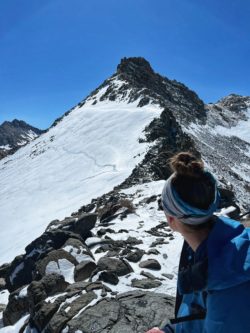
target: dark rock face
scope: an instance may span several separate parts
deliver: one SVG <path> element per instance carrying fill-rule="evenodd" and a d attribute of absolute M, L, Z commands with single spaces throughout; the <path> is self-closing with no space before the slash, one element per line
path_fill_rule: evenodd
<path fill-rule="evenodd" d="M 80 296 L 74 301 L 72 303 L 63 305 L 60 309 L 51 319 L 47 325 L 48 321 L 48 320 L 43 324 L 43 328 L 44 328 L 46 324 L 46 332 L 49 333 L 60 333 L 63 328 L 68 321 L 72 318 L 83 308 L 96 298 L 96 297 L 95 293 L 91 292 L 86 293 Z"/>
<path fill-rule="evenodd" d="M 65 260 L 71 263 L 75 266 L 78 264 L 75 258 L 67 252 L 62 249 L 58 249 L 60 250 L 55 250 L 48 253 L 46 257 L 40 260 L 36 263 L 36 276 L 39 278 L 43 277 L 44 275 L 48 274 L 48 265 L 52 262 L 56 263 L 58 266 L 58 262 L 61 260 Z"/>
<path fill-rule="evenodd" d="M 67 246 L 74 247 L 79 250 L 81 248 L 83 254 L 93 257 L 90 250 L 84 245 L 84 240 L 91 236 L 91 230 L 95 225 L 97 218 L 97 214 L 88 214 L 84 213 L 77 217 L 73 218 L 67 218 L 63 221 L 53 221 L 44 233 L 25 248 L 26 254 L 21 256 L 16 257 L 10 265 L 1 269 L 3 275 L 6 275 L 6 270 L 8 273 L 6 279 L 7 288 L 11 291 L 21 287 L 21 286 L 29 284 L 33 279 L 43 276 L 47 264 L 51 261 L 57 261 L 57 259 L 67 259 L 75 265 L 78 264 L 77 260 L 69 253 L 61 248 L 67 248 Z M 53 224 L 54 229 L 50 229 Z"/>
<path fill-rule="evenodd" d="M 174 302 L 173 298 L 162 294 L 138 291 L 133 291 L 118 296 L 117 299 L 104 299 L 92 307 L 86 310 L 81 314 L 67 323 L 68 331 L 70 333 L 80 330 L 86 333 L 95 333 L 99 332 L 106 333 L 113 333 L 117 332 L 122 333 L 129 333 L 133 332 L 138 333 L 145 332 L 155 326 L 160 326 L 169 318 L 173 316 L 173 312 Z"/>
<path fill-rule="evenodd" d="M 74 278 L 76 282 L 83 280 L 84 280 L 90 277 L 92 273 L 96 268 L 96 266 L 95 262 L 88 260 L 89 261 L 84 261 L 77 265 L 75 268 Z"/>
<path fill-rule="evenodd" d="M 29 307 L 27 294 L 25 291 L 22 296 L 21 291 L 25 289 L 21 288 L 10 294 L 9 299 L 9 301 L 6 308 L 3 313 L 3 322 L 5 326 L 14 324 L 24 315 L 29 312 Z"/>
<path fill-rule="evenodd" d="M 38 281 L 34 281 L 29 285 L 28 290 L 28 296 L 30 309 L 33 309 L 32 312 L 33 313 L 37 307 L 35 306 L 44 300 L 49 296 L 62 292 L 67 288 L 68 284 L 64 279 L 63 276 L 54 273 L 45 276 L 40 280 Z"/>
<path fill-rule="evenodd" d="M 109 271 L 103 271 L 99 276 L 99 280 L 109 283 L 113 285 L 117 285 L 119 283 L 119 279 L 117 275 L 118 274 L 113 273 Z"/>
<path fill-rule="evenodd" d="M 38 129 L 29 125 L 23 121 L 15 120 L 11 122 L 6 121 L 0 125 L 0 159 L 8 155 L 14 153 L 18 149 L 40 135 L 46 131 Z"/>

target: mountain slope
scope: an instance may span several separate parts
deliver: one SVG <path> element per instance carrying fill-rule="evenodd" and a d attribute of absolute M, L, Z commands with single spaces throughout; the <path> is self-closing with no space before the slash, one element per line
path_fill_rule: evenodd
<path fill-rule="evenodd" d="M 9 264 L 0 266 L 0 327 L 4 323 L 3 332 L 17 332 L 27 321 L 27 330 L 71 333 L 78 331 L 111 333 L 144 332 L 153 326 L 161 327 L 168 318 L 173 316 L 174 299 L 178 269 L 178 259 L 182 243 L 180 235 L 173 233 L 167 225 L 160 203 L 161 192 L 165 179 L 171 172 L 166 163 L 167 159 L 180 150 L 189 150 L 205 160 L 207 168 L 218 176 L 222 198 L 221 206 L 237 205 L 246 210 L 250 195 L 247 191 L 249 171 L 249 112 L 250 98 L 231 94 L 214 104 L 205 105 L 195 93 L 180 83 L 165 78 L 154 72 L 147 61 L 142 58 L 123 58 L 116 72 L 84 100 L 55 122 L 47 132 L 12 155 L 0 161 L 0 238 L 2 248 L 1 261 L 12 259 L 16 254 L 25 253 L 18 256 Z M 221 212 L 233 214 L 237 217 L 239 211 L 233 212 L 231 207 Z M 1 303 L 8 304 L 1 320 Z"/>
<path fill-rule="evenodd" d="M 195 93 L 180 83 L 165 78 L 154 72 L 147 61 L 142 58 L 123 58 L 115 74 L 69 112 L 55 122 L 52 127 L 35 141 L 22 148 L 13 155 L 0 162 L 0 184 L 1 238 L 4 250 L 1 254 L 1 262 L 8 261 L 21 252 L 29 242 L 43 232 L 49 221 L 68 216 L 82 205 L 90 202 L 91 198 L 99 197 L 115 188 L 123 188 L 149 181 L 164 179 L 171 173 L 165 161 L 174 153 L 181 150 L 190 150 L 208 160 L 208 167 L 213 169 L 213 165 L 206 150 L 202 148 L 202 141 L 197 136 L 195 128 L 206 129 L 210 120 L 208 109 Z M 232 193 L 226 190 L 226 204 L 231 204 L 234 199 Z M 227 181 L 223 181 L 222 186 L 228 187 Z M 218 164 L 215 171 L 221 173 Z M 16 239 L 15 245 L 10 241 Z"/>
<path fill-rule="evenodd" d="M 250 178 L 250 97 L 232 94 L 222 99 L 214 104 L 210 104 L 206 105 L 207 119 L 205 126 L 201 125 L 194 121 L 191 125 L 185 126 L 184 130 L 195 141 L 195 145 L 201 154 L 207 165 L 217 176 L 218 180 L 229 188 L 234 192 L 238 202 L 244 210 L 250 211 L 250 185 L 249 187 Z"/>
<path fill-rule="evenodd" d="M 21 147 L 25 145 L 43 133 L 44 131 L 38 129 L 34 127 L 29 125 L 23 121 L 22 121 L 16 119 L 11 122 L 6 121 L 0 125 L 0 159 L 10 154 L 12 154 Z"/>

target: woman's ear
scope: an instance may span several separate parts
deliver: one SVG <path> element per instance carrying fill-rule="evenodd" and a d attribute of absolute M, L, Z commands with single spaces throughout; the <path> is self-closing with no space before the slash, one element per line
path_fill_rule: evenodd
<path fill-rule="evenodd" d="M 176 220 L 176 218 L 175 217 L 166 215 L 167 220 L 170 228 L 174 231 L 177 231 Z"/>

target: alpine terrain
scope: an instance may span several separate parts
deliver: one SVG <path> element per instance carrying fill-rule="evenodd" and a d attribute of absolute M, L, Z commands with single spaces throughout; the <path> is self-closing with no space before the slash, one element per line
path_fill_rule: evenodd
<path fill-rule="evenodd" d="M 10 154 L 12 154 L 20 148 L 36 138 L 45 131 L 43 131 L 29 125 L 23 121 L 22 121 L 16 119 L 11 122 L 6 121 L 0 125 L 0 160 Z"/>
<path fill-rule="evenodd" d="M 148 62 L 142 58 L 123 58 L 116 72 L 81 102 L 56 121 L 48 130 L 13 154 L 0 160 L 0 265 L 0 332 L 111 333 L 145 332 L 150 328 L 163 325 L 173 314 L 178 260 L 182 244 L 181 237 L 169 228 L 161 208 L 160 199 L 164 181 L 171 173 L 166 161 L 175 153 L 181 151 L 191 151 L 205 161 L 206 167 L 216 175 L 221 193 L 220 214 L 227 214 L 235 218 L 250 209 L 250 97 L 233 94 L 223 98 L 216 103 L 206 105 L 197 95 L 183 84 L 155 73 Z M 12 145 L 2 136 L 0 140 L 2 146 Z"/>

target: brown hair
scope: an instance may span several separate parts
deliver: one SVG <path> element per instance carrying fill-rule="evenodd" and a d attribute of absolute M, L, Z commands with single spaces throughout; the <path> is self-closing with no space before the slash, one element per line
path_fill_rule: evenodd
<path fill-rule="evenodd" d="M 215 194 L 215 183 L 212 178 L 208 173 L 204 171 L 204 164 L 202 160 L 196 157 L 190 152 L 180 152 L 172 157 L 170 160 L 170 166 L 175 175 L 172 181 L 172 184 L 175 190 L 183 201 L 194 207 L 207 210 L 214 200 Z"/>

